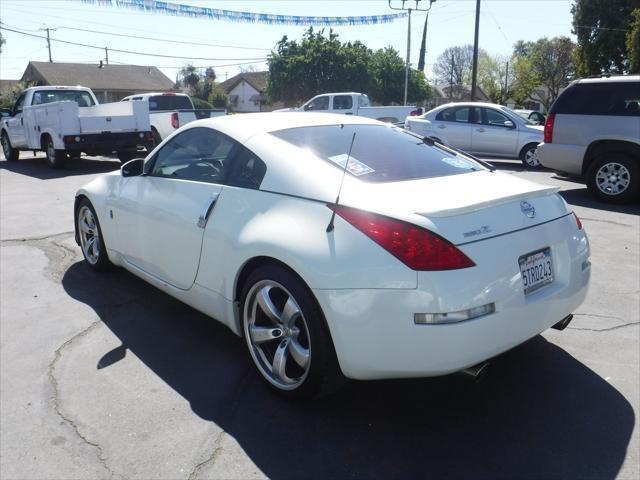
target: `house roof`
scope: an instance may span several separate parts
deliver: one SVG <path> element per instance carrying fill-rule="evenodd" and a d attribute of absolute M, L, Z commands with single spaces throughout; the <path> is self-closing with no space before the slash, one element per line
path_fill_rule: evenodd
<path fill-rule="evenodd" d="M 219 84 L 219 86 L 224 89 L 227 94 L 238 84 L 243 80 L 250 84 L 255 89 L 260 93 L 264 93 L 266 89 L 268 75 L 268 71 L 262 71 L 260 72 L 246 72 L 238 74 Z"/>
<path fill-rule="evenodd" d="M 21 80 L 40 82 L 51 85 L 81 85 L 96 90 L 152 91 L 164 91 L 172 89 L 175 83 L 167 77 L 156 67 L 150 66 L 105 64 L 101 66 L 96 64 L 62 63 L 38 62 L 30 61 Z"/>
<path fill-rule="evenodd" d="M 453 84 L 453 96 L 456 97 L 466 96 L 470 97 L 471 93 L 471 86 L 467 85 L 457 85 Z M 445 98 L 449 98 L 449 93 L 451 89 L 451 85 L 447 84 L 442 85 L 435 85 L 433 89 L 436 97 Z M 481 87 L 478 84 L 476 87 L 476 97 L 481 100 L 488 100 L 488 97 Z"/>
<path fill-rule="evenodd" d="M 18 85 L 19 81 L 20 80 L 0 80 L 0 95 L 10 92 L 14 87 Z"/>

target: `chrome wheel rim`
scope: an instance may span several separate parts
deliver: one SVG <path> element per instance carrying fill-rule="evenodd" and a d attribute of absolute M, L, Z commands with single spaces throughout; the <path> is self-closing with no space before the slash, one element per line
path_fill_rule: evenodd
<path fill-rule="evenodd" d="M 85 258 L 90 264 L 94 265 L 98 262 L 100 254 L 100 242 L 99 233 L 96 220 L 90 208 L 86 206 L 82 206 L 78 214 L 78 227 L 80 236 L 81 246 Z"/>
<path fill-rule="evenodd" d="M 615 162 L 610 162 L 601 166 L 596 173 L 596 185 L 601 192 L 607 195 L 618 195 L 627 190 L 631 179 L 629 170 L 622 164 Z"/>
<path fill-rule="evenodd" d="M 246 298 L 243 315 L 245 337 L 252 357 L 261 374 L 273 385 L 282 390 L 294 390 L 304 382 L 308 375 L 311 363 L 311 352 L 310 337 L 307 322 L 296 300 L 284 286 L 272 280 L 262 280 L 253 285 Z"/>
<path fill-rule="evenodd" d="M 539 166 L 540 164 L 537 153 L 537 148 L 533 148 L 528 150 L 525 152 L 525 161 L 528 166 L 535 167 Z"/>
<path fill-rule="evenodd" d="M 55 162 L 55 158 L 56 152 L 54 147 L 53 142 L 49 141 L 47 145 L 47 157 L 50 163 L 54 163 Z"/>
<path fill-rule="evenodd" d="M 9 144 L 9 141 L 6 135 L 3 135 L 1 139 L 2 147 L 4 156 L 8 159 L 8 156 L 9 158 L 11 151 L 10 153 L 11 148 Z"/>

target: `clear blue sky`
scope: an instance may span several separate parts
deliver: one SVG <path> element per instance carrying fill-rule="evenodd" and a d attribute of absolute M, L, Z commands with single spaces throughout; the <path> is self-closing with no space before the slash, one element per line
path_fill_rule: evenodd
<path fill-rule="evenodd" d="M 51 38 L 118 49 L 176 56 L 231 59 L 212 61 L 161 58 L 112 52 L 108 53 L 110 62 L 157 66 L 173 80 L 179 68 L 189 63 L 199 66 L 213 65 L 220 81 L 239 72 L 241 63 L 255 66 L 258 70 L 267 69 L 263 59 L 283 34 L 294 40 L 300 38 L 306 27 L 239 23 L 147 13 L 70 0 L 0 0 L 0 20 L 9 27 L 44 36 L 43 27 L 56 28 Z M 480 36 L 480 46 L 490 53 L 509 55 L 516 40 L 534 40 L 544 36 L 571 36 L 571 0 L 482 0 Z M 266 0 L 262 1 L 174 0 L 179 3 L 250 12 L 295 15 L 320 15 L 324 16 L 373 15 L 392 13 L 386 0 Z M 475 0 L 436 0 L 430 13 L 427 43 L 427 78 L 432 77 L 430 66 L 446 47 L 473 43 Z M 45 40 L 2 31 L 7 42 L 0 57 L 0 79 L 20 79 L 29 60 L 47 61 L 48 57 Z M 360 40 L 373 50 L 391 45 L 405 58 L 407 27 L 406 18 L 385 25 L 342 27 L 334 28 L 342 40 Z M 53 61 L 98 63 L 105 56 L 102 50 L 52 42 Z M 416 66 L 425 14 L 414 12 L 412 20 L 412 64 Z M 82 29 L 129 35 L 138 35 L 176 41 L 216 44 L 221 46 L 188 45 L 77 31 L 69 28 Z"/>

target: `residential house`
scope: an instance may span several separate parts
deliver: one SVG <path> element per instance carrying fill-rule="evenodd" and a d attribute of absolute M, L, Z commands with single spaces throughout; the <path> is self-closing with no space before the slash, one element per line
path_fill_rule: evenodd
<path fill-rule="evenodd" d="M 281 103 L 273 104 L 267 104 L 266 90 L 268 74 L 267 70 L 260 72 L 246 72 L 238 74 L 219 84 L 229 96 L 229 102 L 232 111 L 242 113 L 268 111 L 283 107 Z"/>
<path fill-rule="evenodd" d="M 129 95 L 155 91 L 167 91 L 173 88 L 174 82 L 164 75 L 157 67 L 149 66 L 104 64 L 102 61 L 98 64 L 60 63 L 56 62 L 40 62 L 30 61 L 20 81 L 30 83 L 37 86 L 46 85 L 79 85 L 91 88 L 100 103 L 116 102 Z"/>
<path fill-rule="evenodd" d="M 429 103 L 428 107 L 433 108 L 447 103 L 469 101 L 471 100 L 471 86 L 467 85 L 447 85 L 437 85 L 433 86 L 433 96 Z M 489 98 L 481 88 L 477 85 L 476 90 L 476 101 L 485 102 L 490 102 Z"/>

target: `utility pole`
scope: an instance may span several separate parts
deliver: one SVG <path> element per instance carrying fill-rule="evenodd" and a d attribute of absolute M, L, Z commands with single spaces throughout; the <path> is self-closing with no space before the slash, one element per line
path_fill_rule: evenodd
<path fill-rule="evenodd" d="M 508 83 L 509 65 L 509 61 L 507 61 L 506 64 L 505 81 L 505 85 L 503 93 L 506 97 L 508 90 Z M 501 96 L 501 103 L 503 103 L 502 101 L 503 99 L 501 94 Z M 509 98 L 504 98 L 505 103 L 506 101 Z"/>
<path fill-rule="evenodd" d="M 473 61 L 472 74 L 471 99 L 471 101 L 475 101 L 476 94 L 477 80 L 477 74 L 478 52 L 479 28 L 480 4 L 480 0 L 476 0 L 475 32 L 474 41 Z"/>
<path fill-rule="evenodd" d="M 108 53 L 108 49 L 105 45 L 105 62 L 108 66 L 109 62 Z"/>
<path fill-rule="evenodd" d="M 56 31 L 55 30 L 57 29 L 51 29 L 47 27 L 48 28 L 42 28 L 38 29 L 42 31 L 42 30 L 46 31 L 47 47 L 48 48 L 49 62 L 52 63 L 51 45 L 50 38 L 50 30 Z"/>
<path fill-rule="evenodd" d="M 425 21 L 423 29 L 423 33 L 422 38 L 418 64 L 418 70 L 424 71 L 425 66 L 426 46 L 426 40 L 428 24 L 429 14 L 432 4 L 437 0 L 430 0 L 429 9 L 428 9 L 425 17 Z"/>
<path fill-rule="evenodd" d="M 388 0 L 389 9 L 408 11 L 408 21 L 407 44 L 407 52 L 405 72 L 404 99 L 404 105 L 407 106 L 408 86 L 410 63 L 410 52 L 411 30 L 411 15 L 412 11 L 428 11 L 428 9 L 420 8 L 419 5 L 422 0 Z M 415 7 L 405 7 L 405 3 L 415 3 Z M 402 4 L 398 7 L 394 7 L 392 3 L 398 3 Z M 429 8 L 435 0 L 430 0 Z"/>

